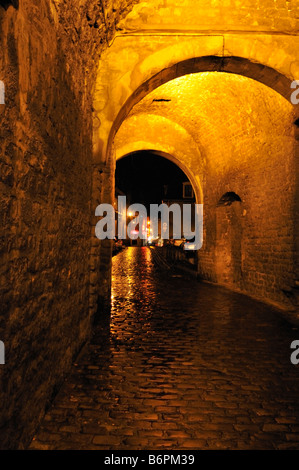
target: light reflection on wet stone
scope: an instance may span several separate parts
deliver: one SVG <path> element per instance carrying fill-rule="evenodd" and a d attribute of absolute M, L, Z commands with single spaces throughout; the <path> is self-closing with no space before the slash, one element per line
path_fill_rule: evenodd
<path fill-rule="evenodd" d="M 297 398 L 299 390 L 299 371 L 290 362 L 290 343 L 298 338 L 298 332 L 282 319 L 272 308 L 233 292 L 184 277 L 170 270 L 159 268 L 155 251 L 148 248 L 129 248 L 114 258 L 111 320 L 110 331 L 104 334 L 100 326 L 91 343 L 84 349 L 72 374 L 60 392 L 32 444 L 32 448 L 67 449 L 250 449 L 270 449 L 299 448 L 299 407 Z"/>

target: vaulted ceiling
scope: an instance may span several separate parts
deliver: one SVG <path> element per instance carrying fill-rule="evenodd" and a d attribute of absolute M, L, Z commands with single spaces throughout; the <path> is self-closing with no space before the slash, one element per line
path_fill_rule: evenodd
<path fill-rule="evenodd" d="M 161 148 L 162 142 L 166 147 L 172 143 L 172 147 L 178 149 L 185 160 L 190 151 L 193 156 L 197 148 L 203 162 L 208 161 L 218 162 L 213 171 L 222 172 L 234 162 L 249 159 L 255 161 L 255 165 L 259 164 L 259 148 L 263 147 L 263 160 L 271 157 L 272 148 L 271 144 L 275 141 L 276 150 L 286 148 L 291 140 L 293 117 L 292 105 L 274 90 L 254 80 L 238 75 L 214 72 L 202 73 L 187 75 L 169 82 L 150 93 L 134 107 L 116 135 L 116 149 L 126 148 L 130 142 L 148 142 Z M 194 166 L 194 161 L 187 164 Z"/>

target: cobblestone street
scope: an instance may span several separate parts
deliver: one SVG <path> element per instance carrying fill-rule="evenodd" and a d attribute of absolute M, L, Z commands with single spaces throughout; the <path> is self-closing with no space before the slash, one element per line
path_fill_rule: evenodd
<path fill-rule="evenodd" d="M 299 338 L 299 332 L 279 316 L 272 308 L 241 295 L 213 285 L 199 282 L 162 265 L 156 255 L 155 248 L 128 248 L 113 259 L 113 287 L 110 331 L 104 331 L 99 325 L 90 343 L 85 346 L 73 367 L 72 371 L 45 417 L 31 445 L 30 449 L 103 449 L 107 450 L 258 449 L 299 449 L 299 369 L 290 362 L 291 342 Z"/>

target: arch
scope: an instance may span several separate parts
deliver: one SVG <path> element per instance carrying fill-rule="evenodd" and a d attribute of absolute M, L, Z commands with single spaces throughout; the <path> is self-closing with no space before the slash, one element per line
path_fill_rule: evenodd
<path fill-rule="evenodd" d="M 237 287 L 241 288 L 242 278 L 242 246 L 243 232 L 242 209 L 242 201 L 239 195 L 231 191 L 225 193 L 220 199 L 217 205 L 216 214 L 216 235 L 215 262 L 217 282 L 221 284 L 233 285 Z"/>
<path fill-rule="evenodd" d="M 186 75 L 203 72 L 221 72 L 242 75 L 260 82 L 276 91 L 286 99 L 291 102 L 291 96 L 293 91 L 291 87 L 292 80 L 278 71 L 268 66 L 258 62 L 254 62 L 248 59 L 240 57 L 233 57 L 205 56 L 184 60 L 164 69 L 152 76 L 139 86 L 135 90 L 127 100 L 120 110 L 112 125 L 108 140 L 106 158 L 106 163 L 110 159 L 111 148 L 115 136 L 121 125 L 134 106 L 144 98 L 148 94 L 160 86 L 172 80 Z"/>
<path fill-rule="evenodd" d="M 217 204 L 217 207 L 225 206 L 229 206 L 233 204 L 235 202 L 242 202 L 241 198 L 234 192 L 227 192 L 220 198 Z"/>
<path fill-rule="evenodd" d="M 203 196 L 202 187 L 200 183 L 196 178 L 190 169 L 186 166 L 174 155 L 163 151 L 145 144 L 135 143 L 132 147 L 127 146 L 121 150 L 118 151 L 116 157 L 116 162 L 123 158 L 136 153 L 143 151 L 149 152 L 156 155 L 166 159 L 170 161 L 176 165 L 182 170 L 189 180 L 192 186 L 195 196 L 197 204 L 201 204 L 203 200 Z"/>
<path fill-rule="evenodd" d="M 125 119 L 130 119 L 132 108 L 148 94 L 162 85 L 176 78 L 199 72 L 219 72 L 247 77 L 260 82 L 285 98 L 293 109 L 294 130 L 289 126 L 290 131 L 295 133 L 299 116 L 299 106 L 292 105 L 290 98 L 293 91 L 291 84 L 299 75 L 299 62 L 296 58 L 299 42 L 299 37 L 292 35 L 279 35 L 275 32 L 251 34 L 244 32 L 233 33 L 212 31 L 198 35 L 190 34 L 181 36 L 160 34 L 158 30 L 156 35 L 119 34 L 107 50 L 102 54 L 98 69 L 98 74 L 94 90 L 94 145 L 93 149 L 94 165 L 106 170 L 111 180 L 115 161 L 115 137 Z M 251 212 L 246 209 L 251 206 L 246 191 L 240 195 L 245 202 L 235 202 L 227 206 L 215 207 L 221 195 L 217 192 L 218 198 L 208 193 L 206 175 L 204 171 L 198 171 L 191 165 L 190 170 L 201 179 L 205 193 L 206 211 L 205 209 L 206 227 L 211 224 L 212 236 L 206 238 L 199 266 L 199 270 L 203 278 L 218 282 L 214 267 L 215 261 L 215 212 L 225 215 L 242 209 L 241 221 L 246 220 L 242 213 L 247 211 L 247 216 L 251 217 Z M 131 149 L 152 149 L 163 151 L 163 146 L 158 148 L 153 138 L 148 134 L 135 136 L 136 143 L 132 144 L 133 136 L 125 141 L 128 146 L 123 149 L 123 155 Z M 244 277 L 236 276 L 234 285 L 249 292 L 255 292 L 257 285 L 251 281 L 251 273 L 247 259 L 241 260 Z M 296 227 L 298 208 L 298 192 L 296 188 L 292 209 L 294 216 L 294 245 L 298 248 L 298 239 Z M 200 142 L 196 142 L 204 169 L 208 161 L 207 150 Z M 266 288 L 269 298 L 281 298 L 280 292 L 272 293 L 270 281 Z M 224 180 L 218 187 L 227 190 L 227 185 Z M 234 186 L 236 191 L 243 191 L 242 186 Z M 168 149 L 168 153 L 177 156 L 177 152 Z M 245 222 L 242 236 L 247 236 Z M 296 156 L 298 152 L 298 145 L 293 149 Z M 250 252 L 251 259 L 255 261 L 255 254 Z M 281 278 L 279 273 L 276 280 L 281 284 Z M 106 178 L 104 187 L 109 186 Z M 299 250 L 295 249 L 297 259 Z M 294 180 L 298 179 L 294 171 Z M 293 137 L 289 145 L 293 145 Z M 187 166 L 190 164 L 183 159 Z"/>
<path fill-rule="evenodd" d="M 203 149 L 199 149 L 198 145 L 184 127 L 177 123 L 165 117 L 146 114 L 142 114 L 127 118 L 124 122 L 116 136 L 114 142 L 114 146 L 116 161 L 127 154 L 139 151 L 149 151 L 158 152 L 166 158 L 171 159 L 188 177 L 193 186 L 198 201 L 203 202 L 203 192 L 202 185 L 204 156 Z M 133 129 L 141 129 L 141 132 L 134 133 Z M 163 127 L 163 132 L 158 131 Z"/>

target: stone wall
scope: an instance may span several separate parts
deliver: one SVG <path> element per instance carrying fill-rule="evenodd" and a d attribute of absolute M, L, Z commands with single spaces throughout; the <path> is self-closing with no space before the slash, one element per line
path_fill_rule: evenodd
<path fill-rule="evenodd" d="M 94 97 L 95 114 L 100 125 L 95 126 L 94 141 L 95 157 L 106 155 L 106 161 L 114 157 L 110 150 L 113 142 L 118 144 L 117 158 L 121 158 L 129 150 L 157 150 L 172 154 L 181 168 L 188 168 L 187 175 L 192 178 L 205 206 L 206 244 L 200 254 L 200 273 L 204 279 L 221 282 L 217 275 L 217 247 L 216 208 L 219 198 L 228 191 L 243 191 L 248 231 L 242 234 L 250 241 L 241 245 L 243 252 L 241 259 L 242 275 L 226 284 L 255 296 L 293 310 L 292 319 L 298 318 L 298 175 L 295 156 L 299 154 L 294 138 L 295 122 L 299 107 L 290 105 L 291 83 L 299 75 L 298 44 L 298 10 L 295 2 L 277 1 L 244 2 L 188 1 L 179 6 L 171 0 L 155 2 L 143 2 L 136 6 L 121 24 L 123 29 L 119 31 L 110 48 L 105 51 L 100 60 Z M 201 94 L 203 101 L 209 104 L 208 112 L 201 120 L 196 117 L 196 110 L 204 108 L 195 95 L 190 99 L 186 96 L 180 109 L 173 105 L 179 95 L 184 96 L 184 92 L 169 95 L 165 85 L 180 76 L 183 84 L 186 75 L 208 71 L 243 76 L 265 84 L 270 92 L 274 90 L 285 98 L 282 115 L 284 125 L 279 130 L 279 120 L 274 116 L 280 104 L 271 111 L 271 100 L 266 99 L 266 107 L 255 109 L 254 99 L 251 111 L 244 101 L 234 109 L 222 108 L 225 103 L 232 103 L 236 97 L 242 97 L 245 93 L 234 90 L 231 96 L 215 87 L 210 98 L 206 90 Z M 239 129 L 239 109 L 243 106 L 248 116 L 253 116 L 255 122 L 248 131 Z M 229 165 L 222 165 L 222 174 L 212 175 L 218 163 L 215 153 L 222 159 L 221 152 Z M 217 108 L 210 99 L 216 96 L 220 102 L 218 120 L 214 116 L 210 129 L 205 128 Z M 167 106 L 153 105 L 154 97 L 171 99 Z M 236 124 L 234 135 L 226 136 L 226 128 Z M 189 144 L 185 145 L 181 136 L 185 133 L 189 134 Z M 207 13 L 204 18 L 200 7 L 204 2 Z M 269 18 L 265 13 L 268 8 L 273 10 Z M 169 122 L 176 131 L 168 132 Z M 260 122 L 254 118 L 259 115 L 265 119 Z M 195 141 L 197 149 L 192 156 Z M 229 164 L 232 154 L 234 163 Z M 251 88 L 244 84 L 245 91 Z"/>
<path fill-rule="evenodd" d="M 297 0 L 186 0 L 182 3 L 175 0 L 152 0 L 150 1 L 141 1 L 125 19 L 120 25 L 121 28 L 130 31 L 145 31 L 163 28 L 168 31 L 186 29 L 193 30 L 212 30 L 229 31 L 233 30 L 252 31 L 270 31 L 275 30 L 288 32 L 297 31 L 299 18 Z"/>
<path fill-rule="evenodd" d="M 98 202 L 112 199 L 114 162 L 105 166 L 107 144 L 111 129 L 116 130 L 144 91 L 151 91 L 168 80 L 170 74 L 178 72 L 177 63 L 182 63 L 180 76 L 192 71 L 219 70 L 219 61 L 207 69 L 199 62 L 199 70 L 186 67 L 184 61 L 205 56 L 245 57 L 249 60 L 236 72 L 263 81 L 264 65 L 260 66 L 257 78 L 248 66 L 259 63 L 271 67 L 291 80 L 299 69 L 294 57 L 298 47 L 298 36 L 291 35 L 298 30 L 297 10 L 293 1 L 273 0 L 238 2 L 196 2 L 204 8 L 194 8 L 194 1 L 187 1 L 177 9 L 177 2 L 157 0 L 140 3 L 136 0 L 99 1 L 94 0 L 6 0 L 0 5 L 0 79 L 5 83 L 6 101 L 0 108 L 1 141 L 0 167 L 0 217 L 1 221 L 0 250 L 0 293 L 1 299 L 0 338 L 6 344 L 6 365 L 0 369 L 0 445 L 4 448 L 24 448 L 29 442 L 44 411 L 68 370 L 72 360 L 90 333 L 92 321 L 98 306 L 109 297 L 110 286 L 111 248 L 109 244 L 100 246 L 94 235 L 94 211 Z M 266 189 L 267 205 L 259 195 L 265 188 L 263 171 L 265 159 L 256 164 L 253 180 L 255 189 L 249 193 L 239 174 L 229 169 L 218 179 L 211 176 L 206 182 L 215 189 L 206 195 L 207 208 L 211 204 L 211 233 L 215 234 L 217 201 L 227 191 L 237 191 L 254 225 L 248 225 L 253 241 L 246 251 L 252 255 L 242 260 L 248 274 L 246 283 L 254 289 L 264 285 L 268 293 L 285 287 L 275 281 L 265 284 L 263 267 L 252 263 L 259 251 L 257 239 L 269 247 L 269 257 L 263 261 L 268 270 L 291 282 L 290 255 L 295 237 L 289 223 L 294 213 L 294 167 L 289 146 L 288 159 L 277 149 L 270 174 L 271 183 Z M 213 251 L 206 247 L 201 261 L 207 277 L 212 277 Z M 271 211 L 271 222 L 259 237 L 254 230 Z M 221 68 L 232 73 L 239 63 L 221 60 Z M 280 91 L 284 86 L 274 75 L 267 84 Z M 272 158 L 271 145 L 266 150 L 259 141 L 258 152 Z M 145 36 L 139 30 L 156 29 L 157 25 L 161 33 Z M 279 190 L 282 197 L 276 210 L 272 208 Z M 285 139 L 292 138 L 292 127 L 287 123 Z M 275 231 L 277 236 L 275 248 L 269 239 Z M 280 251 L 280 246 L 288 246 L 288 253 Z M 199 28 L 206 33 L 196 31 L 189 36 L 188 32 Z M 243 139 L 238 142 L 243 148 L 247 141 Z M 168 153 L 169 147 L 156 149 Z M 179 31 L 185 31 L 187 35 L 183 39 Z M 253 170 L 248 162 L 246 170 Z M 227 34 L 218 34 L 223 29 Z"/>
<path fill-rule="evenodd" d="M 255 297 L 274 303 L 288 309 L 294 308 L 288 294 L 295 285 L 296 275 L 294 237 L 295 232 L 294 213 L 294 202 L 296 191 L 294 117 L 286 100 L 278 99 L 276 108 L 272 108 L 276 96 L 269 89 L 269 95 L 265 94 L 255 110 L 253 102 L 258 102 L 257 94 L 251 104 L 248 100 L 249 112 L 249 121 L 242 123 L 241 110 L 245 103 L 239 100 L 240 110 L 235 109 L 226 119 L 222 130 L 218 128 L 216 146 L 205 147 L 208 164 L 206 168 L 203 187 L 204 197 L 205 229 L 204 245 L 199 254 L 199 273 L 205 279 L 235 288 Z M 242 200 L 228 205 L 219 204 L 222 196 L 232 191 Z M 213 130 L 210 139 L 216 138 Z"/>
<path fill-rule="evenodd" d="M 49 0 L 21 0 L 17 2 L 5 2 L 5 8 L 0 6 L 0 78 L 5 84 L 6 105 L 0 105 L 1 145 L 0 215 L 1 221 L 0 251 L 1 256 L 0 287 L 1 304 L 0 335 L 6 346 L 6 365 L 0 368 L 0 446 L 5 449 L 27 446 L 49 401 L 67 372 L 72 360 L 90 333 L 91 319 L 89 304 L 91 230 L 92 156 L 92 104 L 91 95 L 97 58 L 113 33 L 116 23 L 132 2 L 116 2 L 115 8 L 106 8 L 97 1 Z"/>
<path fill-rule="evenodd" d="M 133 107 L 131 114 L 123 123 L 115 138 L 118 158 L 127 149 L 137 150 L 154 149 L 159 150 L 162 142 L 166 151 L 175 155 L 179 166 L 188 169 L 187 176 L 191 175 L 196 194 L 203 194 L 196 199 L 204 204 L 204 244 L 198 255 L 200 276 L 204 279 L 240 290 L 251 295 L 287 308 L 292 308 L 289 296 L 296 282 L 294 250 L 294 236 L 296 232 L 294 222 L 294 203 L 296 192 L 295 149 L 295 115 L 291 103 L 270 88 L 251 79 L 232 74 L 210 72 L 189 75 L 170 81 L 154 90 Z M 235 193 L 236 201 L 229 204 L 218 204 L 225 193 Z M 162 97 L 166 102 L 157 101 Z"/>

